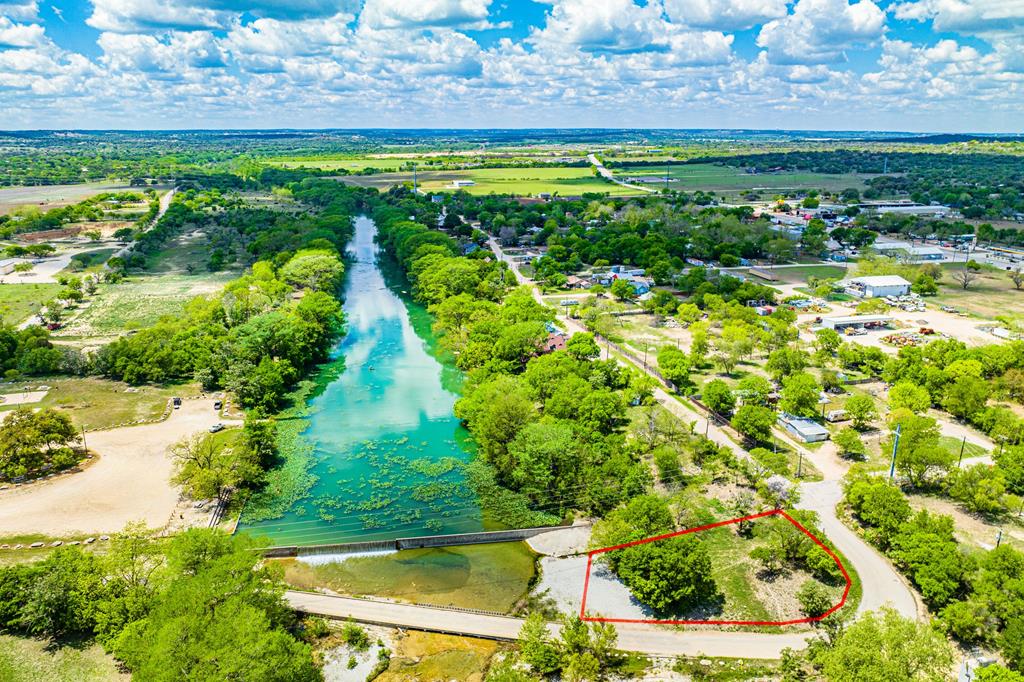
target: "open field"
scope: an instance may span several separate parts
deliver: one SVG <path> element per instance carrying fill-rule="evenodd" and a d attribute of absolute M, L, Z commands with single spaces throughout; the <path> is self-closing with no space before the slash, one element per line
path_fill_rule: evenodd
<path fill-rule="evenodd" d="M 158 418 L 164 413 L 167 403 L 173 396 L 186 397 L 199 395 L 198 385 L 192 384 L 161 386 L 148 385 L 133 387 L 125 383 L 96 378 L 79 378 L 51 379 L 34 379 L 38 384 L 50 387 L 46 397 L 32 407 L 57 408 L 69 415 L 77 428 L 92 429 L 105 428 L 130 421 Z M 15 405 L 0 405 L 0 415 Z M 15 385 L 20 389 L 23 384 Z"/>
<path fill-rule="evenodd" d="M 29 205 L 38 206 L 42 210 L 73 204 L 100 193 L 112 191 L 126 191 L 140 188 L 131 188 L 126 183 L 88 183 L 68 185 L 24 186 L 0 188 L 0 214 L 10 213 L 20 206 Z"/>
<path fill-rule="evenodd" d="M 19 324 L 37 311 L 48 300 L 64 287 L 60 285 L 44 283 L 34 284 L 5 284 L 0 284 L 0 317 L 8 323 Z"/>
<path fill-rule="evenodd" d="M 385 157 L 357 156 L 355 157 L 333 158 L 328 157 L 318 158 L 296 157 L 277 158 L 266 160 L 272 165 L 287 168 L 308 168 L 328 170 L 343 170 L 351 172 L 359 171 L 369 168 L 376 168 L 382 170 L 398 170 L 411 159 L 399 157 Z"/>
<path fill-rule="evenodd" d="M 874 176 L 859 174 L 845 174 L 839 175 L 805 172 L 786 172 L 750 174 L 739 168 L 713 164 L 688 164 L 690 165 L 661 166 L 657 165 L 625 167 L 611 167 L 617 178 L 624 180 L 631 177 L 643 177 L 664 178 L 667 171 L 669 178 L 668 186 L 673 189 L 691 191 L 697 190 L 723 192 L 759 191 L 777 193 L 797 190 L 818 189 L 837 191 L 847 188 L 865 189 L 865 180 Z"/>
<path fill-rule="evenodd" d="M 635 195 L 638 191 L 607 182 L 595 177 L 592 168 L 568 167 L 536 167 L 532 168 L 486 168 L 462 171 L 425 171 L 417 174 L 419 186 L 423 191 L 454 191 L 452 184 L 454 180 L 472 180 L 476 185 L 460 188 L 473 195 L 500 194 L 510 194 L 520 196 L 534 196 L 541 193 L 557 194 L 561 196 L 578 196 L 584 193 L 606 193 L 613 196 Z M 371 176 L 344 177 L 340 179 L 346 183 L 370 187 L 385 188 L 396 184 L 411 183 L 413 178 L 411 173 L 390 173 Z"/>
<path fill-rule="evenodd" d="M 113 658 L 105 653 L 100 645 L 95 643 L 75 644 L 53 647 L 45 640 L 0 635 L 0 680 L 7 682 L 36 682 L 44 679 L 50 682 L 102 682 L 127 681 L 131 675 L 119 672 L 117 664 Z"/>
<path fill-rule="evenodd" d="M 58 333 L 60 337 L 79 339 L 107 338 L 117 336 L 126 331 L 136 330 L 152 324 L 165 315 L 178 315 L 182 313 L 187 303 L 197 296 L 206 295 L 219 291 L 225 284 L 237 275 L 230 273 L 204 273 L 195 276 L 175 275 L 136 278 L 113 285 L 102 285 L 91 301 L 79 310 Z"/>
<path fill-rule="evenodd" d="M 783 283 L 805 283 L 809 277 L 841 279 L 847 276 L 847 269 L 842 266 L 824 264 L 820 265 L 810 265 L 794 267 L 779 267 L 769 270 Z M 755 282 L 761 282 L 760 278 L 749 276 Z"/>
<path fill-rule="evenodd" d="M 940 286 L 938 295 L 927 300 L 936 304 L 952 306 L 970 314 L 990 319 L 1000 315 L 1010 314 L 1024 310 L 1024 290 L 1016 290 L 1007 273 L 997 269 L 983 269 L 966 290 L 953 280 L 953 272 L 960 269 L 963 265 L 943 264 L 943 268 L 947 273 Z"/>

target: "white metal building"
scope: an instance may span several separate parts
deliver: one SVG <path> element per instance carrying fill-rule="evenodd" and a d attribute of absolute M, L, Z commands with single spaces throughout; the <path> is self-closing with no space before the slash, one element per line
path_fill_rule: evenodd
<path fill-rule="evenodd" d="M 882 276 L 868 276 L 851 279 L 846 282 L 845 290 L 848 294 L 861 298 L 875 298 L 889 296 L 897 297 L 907 295 L 911 289 L 911 283 L 899 276 L 893 275 L 884 275 Z"/>

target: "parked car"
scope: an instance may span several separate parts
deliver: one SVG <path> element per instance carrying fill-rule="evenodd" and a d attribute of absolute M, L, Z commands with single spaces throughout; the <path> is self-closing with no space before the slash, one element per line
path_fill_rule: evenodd
<path fill-rule="evenodd" d="M 174 397 L 172 400 L 173 405 L 174 409 L 179 409 L 182 403 L 182 398 L 178 397 Z"/>
<path fill-rule="evenodd" d="M 211 433 L 217 433 L 225 429 L 224 425 L 220 423 L 210 426 L 209 431 Z"/>
<path fill-rule="evenodd" d="M 222 409 L 222 401 L 218 400 L 214 402 L 214 409 L 218 411 Z"/>

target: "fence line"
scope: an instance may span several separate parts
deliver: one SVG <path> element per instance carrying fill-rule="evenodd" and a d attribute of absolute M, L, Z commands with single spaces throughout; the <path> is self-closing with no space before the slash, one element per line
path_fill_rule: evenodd
<path fill-rule="evenodd" d="M 612 348 L 617 352 L 627 357 L 642 368 L 642 370 L 653 376 L 657 379 L 666 387 L 672 391 L 676 391 L 675 384 L 663 376 L 659 371 L 648 364 L 631 351 L 596 332 L 592 332 L 595 338 L 599 343 L 603 343 L 607 346 Z"/>

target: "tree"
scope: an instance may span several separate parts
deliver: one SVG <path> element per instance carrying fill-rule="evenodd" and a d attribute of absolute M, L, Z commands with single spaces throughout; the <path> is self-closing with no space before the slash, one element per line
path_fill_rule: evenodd
<path fill-rule="evenodd" d="M 1011 670 L 1000 665 L 990 665 L 982 668 L 978 669 L 973 678 L 973 682 L 1024 682 L 1024 675 L 1018 672 Z"/>
<path fill-rule="evenodd" d="M 781 392 L 780 409 L 793 415 L 811 417 L 816 415 L 818 411 L 818 403 L 820 392 L 819 387 L 813 376 L 806 373 L 801 372 L 787 376 L 783 379 L 783 386 Z"/>
<path fill-rule="evenodd" d="M 853 428 L 848 427 L 839 431 L 833 438 L 833 440 L 840 450 L 843 457 L 852 457 L 858 459 L 863 459 L 866 454 L 866 447 L 863 442 L 859 433 Z"/>
<path fill-rule="evenodd" d="M 819 617 L 830 609 L 835 601 L 826 587 L 816 580 L 806 580 L 798 590 L 796 596 L 801 606 L 802 613 L 809 618 L 815 618 Z"/>
<path fill-rule="evenodd" d="M 932 418 L 915 415 L 908 410 L 900 409 L 890 413 L 889 419 L 891 431 L 890 437 L 883 443 L 882 452 L 888 453 L 892 452 L 896 429 L 900 428 L 900 437 L 896 454 L 896 467 L 901 474 L 907 476 L 913 486 L 920 486 L 926 483 L 933 475 L 946 472 L 956 460 L 956 455 L 939 446 L 940 431 L 936 421 Z"/>
<path fill-rule="evenodd" d="M 94 608 L 103 588 L 102 583 L 103 576 L 96 555 L 82 551 L 79 547 L 60 547 L 42 562 L 24 597 L 24 602 L 21 606 L 20 625 L 30 633 L 54 638 L 74 634 L 84 634 L 92 632 Z"/>
<path fill-rule="evenodd" d="M 952 272 L 952 276 L 954 280 L 963 290 L 967 290 L 971 285 L 980 275 L 978 271 L 965 264 L 964 266 Z"/>
<path fill-rule="evenodd" d="M 785 377 L 803 370 L 807 367 L 809 358 L 804 351 L 789 347 L 782 347 L 770 352 L 765 368 L 776 381 L 780 381 Z"/>
<path fill-rule="evenodd" d="M 938 287 L 934 279 L 927 274 L 921 273 L 916 279 L 913 284 L 912 287 L 913 292 L 923 296 L 932 296 L 938 294 Z"/>
<path fill-rule="evenodd" d="M 621 550 L 615 570 L 637 599 L 657 612 L 664 614 L 678 614 L 695 607 L 711 603 L 718 599 L 720 595 L 712 574 L 710 556 L 701 542 L 694 536 L 678 536 L 673 538 L 640 544 Z"/>
<path fill-rule="evenodd" d="M 594 338 L 593 334 L 582 332 L 571 336 L 566 343 L 566 352 L 570 355 L 578 360 L 591 360 L 600 356 L 600 349 Z"/>
<path fill-rule="evenodd" d="M 333 292 L 337 290 L 341 283 L 344 272 L 344 266 L 335 254 L 325 251 L 313 250 L 299 252 L 288 261 L 281 269 L 280 275 L 283 280 L 299 287 L 319 291 Z"/>
<path fill-rule="evenodd" d="M 869 396 L 864 394 L 855 394 L 846 401 L 845 409 L 853 421 L 854 427 L 862 431 L 872 421 L 877 417 L 877 413 L 873 399 Z"/>
<path fill-rule="evenodd" d="M 886 606 L 878 613 L 866 613 L 835 639 L 833 646 L 817 650 L 814 656 L 826 679 L 832 682 L 886 681 L 897 682 L 943 682 L 949 678 L 953 663 L 952 647 L 941 633 L 929 624 L 902 618 L 896 611 Z"/>
<path fill-rule="evenodd" d="M 309 646 L 298 641 L 287 631 L 296 618 L 282 599 L 282 588 L 247 538 L 229 537 L 217 530 L 192 529 L 171 539 L 167 551 L 167 585 L 145 617 L 129 625 L 115 640 L 112 648 L 116 656 L 126 663 L 136 677 L 155 682 L 172 682 L 183 679 L 242 679 L 309 682 L 320 679 Z"/>
<path fill-rule="evenodd" d="M 713 411 L 717 413 L 726 415 L 731 414 L 735 407 L 736 403 L 736 397 L 726 383 L 720 379 L 715 379 L 706 384 L 702 392 L 702 401 Z"/>
<path fill-rule="evenodd" d="M 767 405 L 769 397 L 772 392 L 772 387 L 768 380 L 758 375 L 752 374 L 741 379 L 737 386 L 737 393 L 742 397 L 744 404 L 764 406 Z"/>
<path fill-rule="evenodd" d="M 964 503 L 972 511 L 983 514 L 996 514 L 1003 509 L 1003 497 L 1006 491 L 1005 479 L 999 469 L 986 464 L 980 463 L 965 469 L 957 469 L 952 472 L 947 481 L 950 497 Z"/>
<path fill-rule="evenodd" d="M 659 348 L 657 359 L 659 371 L 667 380 L 678 386 L 685 384 L 689 381 L 690 365 L 687 355 L 681 350 L 671 345 L 666 345 Z"/>
<path fill-rule="evenodd" d="M 891 410 L 906 409 L 916 414 L 926 411 L 931 405 L 931 398 L 927 389 L 910 381 L 899 381 L 889 390 L 889 404 Z"/>
<path fill-rule="evenodd" d="M 636 296 L 636 292 L 631 282 L 625 279 L 617 278 L 611 283 L 610 291 L 616 298 L 622 301 L 631 300 Z"/>
<path fill-rule="evenodd" d="M 1020 266 L 1009 272 L 1009 276 L 1016 290 L 1021 290 L 1024 286 L 1024 268 Z"/>
<path fill-rule="evenodd" d="M 776 418 L 774 411 L 766 407 L 755 405 L 749 405 L 745 404 L 738 409 L 732 419 L 731 424 L 741 434 L 758 441 L 768 441 L 771 437 L 772 428 L 775 424 Z"/>
<path fill-rule="evenodd" d="M 64 469 L 76 463 L 78 458 L 69 446 L 77 440 L 77 431 L 67 415 L 51 408 L 47 408 L 35 413 L 31 408 L 23 407 L 7 412 L 0 427 L 0 474 L 13 478 L 46 467 Z"/>
<path fill-rule="evenodd" d="M 820 353 L 829 356 L 834 354 L 842 342 L 842 340 L 838 333 L 833 329 L 823 328 L 815 332 L 815 345 Z"/>
<path fill-rule="evenodd" d="M 791 260 L 795 255 L 795 247 L 793 242 L 785 238 L 779 238 L 768 241 L 764 248 L 766 254 L 773 265 L 780 262 L 785 262 Z"/>
<path fill-rule="evenodd" d="M 980 378 L 972 376 L 961 376 L 946 388 L 942 403 L 945 410 L 951 414 L 961 419 L 968 420 L 983 409 L 991 392 L 988 382 Z"/>
<path fill-rule="evenodd" d="M 863 523 L 869 526 L 872 531 L 868 536 L 884 549 L 889 547 L 890 543 L 905 522 L 911 517 L 912 509 L 899 488 L 885 480 L 879 480 L 866 474 L 848 480 L 845 487 L 845 497 L 852 510 Z"/>

